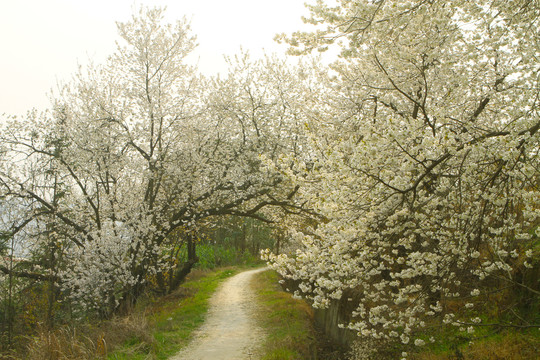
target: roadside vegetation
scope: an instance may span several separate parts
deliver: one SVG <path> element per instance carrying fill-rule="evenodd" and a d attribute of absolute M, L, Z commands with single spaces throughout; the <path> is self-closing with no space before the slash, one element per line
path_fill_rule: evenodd
<path fill-rule="evenodd" d="M 150 326 L 147 334 L 139 334 L 135 332 L 116 349 L 107 355 L 107 359 L 121 360 L 152 359 L 166 359 L 172 356 L 188 343 L 194 330 L 201 326 L 205 319 L 205 315 L 208 309 L 208 300 L 222 281 L 236 273 L 236 268 L 206 272 L 197 271 L 190 278 L 177 292 L 152 304 L 148 304 L 143 311 Z"/>
<path fill-rule="evenodd" d="M 194 270 L 186 282 L 175 292 L 164 297 L 146 298 L 128 315 L 97 323 L 90 322 L 73 326 L 62 327 L 52 332 L 42 331 L 30 341 L 28 353 L 21 358 L 32 360 L 54 359 L 113 359 L 117 360 L 158 359 L 167 359 L 188 343 L 193 331 L 203 323 L 208 305 L 208 300 L 220 282 L 236 273 L 237 269 L 232 267 L 218 270 Z M 6 355 L 5 359 L 11 359 Z"/>
<path fill-rule="evenodd" d="M 234 236 L 220 243 L 207 239 L 198 244 L 197 251 L 198 262 L 185 281 L 178 289 L 166 295 L 156 292 L 157 287 L 153 286 L 139 300 L 135 306 L 126 313 L 116 315 L 109 319 L 98 319 L 91 316 L 77 319 L 70 318 L 66 308 L 55 308 L 57 326 L 52 330 L 47 329 L 45 322 L 47 299 L 37 302 L 40 289 L 36 284 L 27 284 L 27 297 L 35 293 L 33 300 L 21 298 L 19 302 L 14 301 L 15 311 L 21 311 L 24 316 L 17 318 L 13 330 L 18 335 L 11 340 L 19 346 L 0 353 L 0 359 L 56 360 L 63 359 L 166 359 L 175 353 L 188 342 L 193 331 L 203 323 L 207 309 L 208 300 L 222 281 L 242 269 L 258 266 L 262 263 L 251 251 L 252 242 L 248 242 L 244 249 L 234 247 Z"/>
<path fill-rule="evenodd" d="M 277 273 L 273 271 L 267 271 L 255 275 L 251 283 L 252 288 L 256 292 L 260 307 L 258 314 L 258 320 L 266 333 L 266 338 L 263 344 L 261 360 L 291 360 L 296 359 L 301 360 L 316 359 L 317 347 L 317 335 L 312 325 L 313 317 L 313 310 L 305 301 L 294 299 L 292 295 L 282 290 L 279 285 Z"/>
<path fill-rule="evenodd" d="M 450 334 L 449 338 L 441 342 L 436 346 L 414 355 L 410 357 L 418 360 L 450 360 L 454 359 L 471 360 L 494 360 L 498 359 L 511 360 L 537 360 L 540 353 L 540 337 L 537 330 L 523 332 L 507 331 L 493 332 L 489 333 L 483 336 L 477 336 L 470 338 L 461 333 Z"/>
<path fill-rule="evenodd" d="M 521 328 L 498 326 L 478 327 L 472 334 L 465 328 L 441 328 L 423 332 L 419 336 L 425 339 L 428 345 L 421 349 L 409 347 L 412 359 L 423 360 L 449 360 L 453 359 L 470 360 L 495 360 L 499 359 L 510 360 L 537 360 L 540 355 L 540 329 L 532 327 L 525 327 Z M 486 307 L 482 313 L 482 320 L 486 323 L 504 322 L 507 316 L 494 314 L 495 309 Z M 540 315 L 539 302 L 530 305 L 529 310 L 524 310 L 527 316 L 528 321 L 538 323 Z M 507 298 L 515 300 L 515 295 Z M 430 344 L 429 338 L 435 340 Z"/>
<path fill-rule="evenodd" d="M 108 359 L 112 360 L 167 359 L 189 343 L 193 333 L 204 321 L 209 299 L 222 281 L 244 269 L 261 265 L 251 257 L 243 265 L 218 268 L 195 269 L 175 292 L 165 296 L 145 296 L 129 314 L 98 322 L 88 321 L 69 326 L 63 326 L 51 332 L 39 328 L 36 335 L 29 338 L 28 350 L 18 356 L 5 354 L 0 359 L 18 359 L 23 358 L 31 360 L 52 359 Z M 255 275 L 250 285 L 256 293 L 259 304 L 258 319 L 266 334 L 262 347 L 260 360 L 300 360 L 345 359 L 343 353 L 338 353 L 315 328 L 312 308 L 303 300 L 296 299 L 279 285 L 279 277 L 275 271 L 266 271 Z M 471 334 L 459 329 L 437 329 L 418 334 L 419 338 L 435 338 L 435 342 L 420 349 L 397 344 L 385 344 L 377 351 L 355 351 L 349 359 L 396 359 L 406 352 L 411 359 L 423 360 L 480 359 L 537 359 L 540 347 L 539 331 L 533 328 L 520 331 L 509 329 L 497 331 L 487 327 Z M 201 253 L 204 259 L 200 264 L 211 264 L 217 254 L 222 254 L 223 249 L 216 250 L 203 246 Z M 533 304 L 529 314 L 531 318 L 538 317 L 537 304 Z M 496 310 L 486 308 L 486 315 Z"/>
<path fill-rule="evenodd" d="M 345 349 L 335 343 L 318 329 L 315 323 L 313 309 L 304 299 L 297 299 L 290 293 L 285 291 L 279 283 L 280 278 L 275 271 L 267 271 L 255 275 L 250 285 L 257 295 L 259 305 L 258 318 L 259 323 L 266 332 L 266 337 L 263 343 L 260 360 L 343 360 L 345 356 Z"/>

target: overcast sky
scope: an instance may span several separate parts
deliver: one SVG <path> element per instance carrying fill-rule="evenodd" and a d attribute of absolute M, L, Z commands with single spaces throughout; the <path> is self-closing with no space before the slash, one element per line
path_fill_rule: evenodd
<path fill-rule="evenodd" d="M 204 73 L 211 74 L 225 70 L 223 54 L 231 55 L 239 52 L 240 47 L 259 57 L 263 52 L 283 52 L 284 47 L 275 43 L 272 39 L 276 33 L 283 32 L 287 33 L 305 28 L 300 16 L 308 14 L 303 4 L 307 0 L 0 0 L 0 69 L 1 73 L 0 92 L 0 114 L 23 114 L 32 108 L 43 109 L 49 106 L 48 95 L 58 82 L 69 80 L 79 64 L 86 65 L 89 59 L 99 63 L 115 50 L 115 41 L 118 40 L 115 21 L 128 21 L 134 8 L 138 8 L 141 4 L 167 6 L 167 16 L 171 21 L 185 16 L 191 20 L 193 33 L 197 35 L 199 46 L 193 56 L 199 60 L 199 68 Z"/>

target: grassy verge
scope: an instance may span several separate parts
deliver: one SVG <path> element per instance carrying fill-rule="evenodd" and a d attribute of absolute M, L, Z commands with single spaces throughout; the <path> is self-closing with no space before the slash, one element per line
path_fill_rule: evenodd
<path fill-rule="evenodd" d="M 525 331 L 520 331 L 515 329 L 496 332 L 491 330 L 474 336 L 468 336 L 460 332 L 446 331 L 446 339 L 438 339 L 437 344 L 432 345 L 421 351 L 410 357 L 415 360 L 450 360 L 454 359 L 471 360 L 535 360 L 540 358 L 540 330 L 536 329 L 532 329 Z"/>
<path fill-rule="evenodd" d="M 375 348 L 369 344 L 368 349 L 374 354 L 374 358 L 391 360 L 401 358 L 402 352 L 407 352 L 409 360 L 535 360 L 540 359 L 540 329 L 536 328 L 521 329 L 515 328 L 505 328 L 477 327 L 472 335 L 463 329 L 452 327 L 440 327 L 414 334 L 426 342 L 426 346 L 418 347 L 411 344 L 405 345 L 396 342 L 375 344 Z M 428 339 L 434 339 L 433 344 Z"/>
<path fill-rule="evenodd" d="M 119 360 L 166 359 L 176 353 L 188 343 L 193 331 L 203 323 L 208 306 L 208 301 L 222 280 L 234 274 L 236 270 L 221 270 L 208 273 L 201 277 L 192 276 L 191 280 L 185 283 L 178 292 L 149 306 L 150 315 L 148 320 L 151 336 L 133 336 L 120 347 L 108 355 L 106 359 Z"/>
<path fill-rule="evenodd" d="M 258 320 L 267 334 L 262 350 L 261 360 L 307 360 L 315 358 L 317 349 L 316 335 L 312 325 L 313 314 L 311 307 L 302 301 L 293 299 L 290 294 L 282 291 L 278 283 L 278 275 L 272 271 L 266 271 L 255 275 L 251 285 L 256 293 L 261 307 Z"/>

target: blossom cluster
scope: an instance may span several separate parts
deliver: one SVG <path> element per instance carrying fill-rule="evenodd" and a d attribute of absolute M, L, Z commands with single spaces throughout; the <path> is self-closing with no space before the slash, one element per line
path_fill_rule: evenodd
<path fill-rule="evenodd" d="M 520 286 L 516 273 L 532 268 L 533 244 L 540 235 L 538 224 L 540 220 L 539 161 L 540 138 L 538 108 L 538 43 L 532 39 L 539 34 L 527 25 L 540 9 L 524 4 L 521 12 L 500 2 L 478 1 L 428 2 L 405 1 L 355 2 L 343 0 L 340 7 L 328 7 L 321 3 L 311 8 L 315 21 L 329 25 L 324 32 L 296 34 L 289 44 L 307 51 L 315 45 L 331 45 L 334 31 L 344 37 L 342 59 L 332 65 L 334 76 L 321 76 L 320 81 L 327 84 L 323 102 L 305 109 L 310 119 L 310 158 L 314 164 L 307 170 L 297 158 L 282 161 L 283 171 L 304 188 L 300 195 L 325 219 L 308 228 L 290 228 L 290 235 L 299 245 L 298 252 L 286 255 L 267 252 L 263 256 L 283 277 L 299 283 L 297 294 L 310 299 L 314 307 L 325 307 L 351 288 L 362 294 L 348 326 L 362 336 L 422 346 L 425 340 L 414 338 L 415 332 L 435 322 L 458 326 L 479 324 L 479 318 L 471 315 L 487 289 L 492 292 L 508 286 Z M 469 311 L 461 313 L 449 306 L 452 301 L 463 301 Z"/>

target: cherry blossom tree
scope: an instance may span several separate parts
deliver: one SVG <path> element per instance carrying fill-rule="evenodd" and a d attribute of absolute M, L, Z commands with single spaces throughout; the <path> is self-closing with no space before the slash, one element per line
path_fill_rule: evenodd
<path fill-rule="evenodd" d="M 293 77 L 274 60 L 248 62 L 245 57 L 231 62 L 231 74 L 223 78 L 208 79 L 198 75 L 195 68 L 186 64 L 184 59 L 196 45 L 185 20 L 169 25 L 163 21 L 163 9 L 143 9 L 129 21 L 117 25 L 122 39 L 117 50 L 104 65 L 95 65 L 83 70 L 55 96 L 52 111 L 8 122 L 2 131 L 3 157 L 0 172 L 2 191 L 32 203 L 34 211 L 24 214 L 28 218 L 51 226 L 51 237 L 62 258 L 57 281 L 66 295 L 86 309 L 96 310 L 104 316 L 134 303 L 145 287 L 149 276 L 159 276 L 178 246 L 188 246 L 190 257 L 186 263 L 177 265 L 174 276 L 185 276 L 197 260 L 192 235 L 200 224 L 210 218 L 223 215 L 244 216 L 271 222 L 260 211 L 271 206 L 297 211 L 299 206 L 292 201 L 297 190 L 281 173 L 266 167 L 261 158 L 274 159 L 294 145 L 294 115 L 285 95 L 293 85 Z M 180 284 L 177 278 L 169 284 Z"/>
<path fill-rule="evenodd" d="M 491 325 L 478 317 L 475 311 L 494 299 L 518 293 L 523 303 L 539 297 L 540 289 L 532 271 L 538 268 L 538 247 L 540 213 L 539 168 L 540 130 L 539 108 L 539 30 L 540 9 L 537 3 L 528 1 L 417 1 L 339 0 L 334 7 L 319 1 L 309 6 L 312 16 L 306 21 L 317 26 L 314 32 L 300 32 L 279 38 L 289 44 L 291 53 L 301 54 L 336 46 L 341 49 L 341 56 L 319 80 L 327 89 L 305 109 L 312 137 L 310 149 L 313 163 L 307 167 L 301 163 L 287 172 L 292 181 L 301 184 L 301 196 L 327 220 L 308 230 L 291 229 L 291 235 L 303 246 L 291 256 L 264 254 L 284 277 L 300 282 L 298 294 L 311 298 L 315 307 L 327 307 L 334 299 L 341 299 L 354 290 L 362 294 L 354 299 L 355 307 L 349 327 L 361 335 L 422 345 L 426 340 L 415 338 L 415 331 L 437 323 L 452 324 L 472 332 L 476 326 Z M 497 326 L 539 327 L 523 317 L 510 315 L 515 308 L 510 307 L 508 321 L 491 324 Z M 465 305 L 464 312 L 455 308 L 456 303 Z"/>

